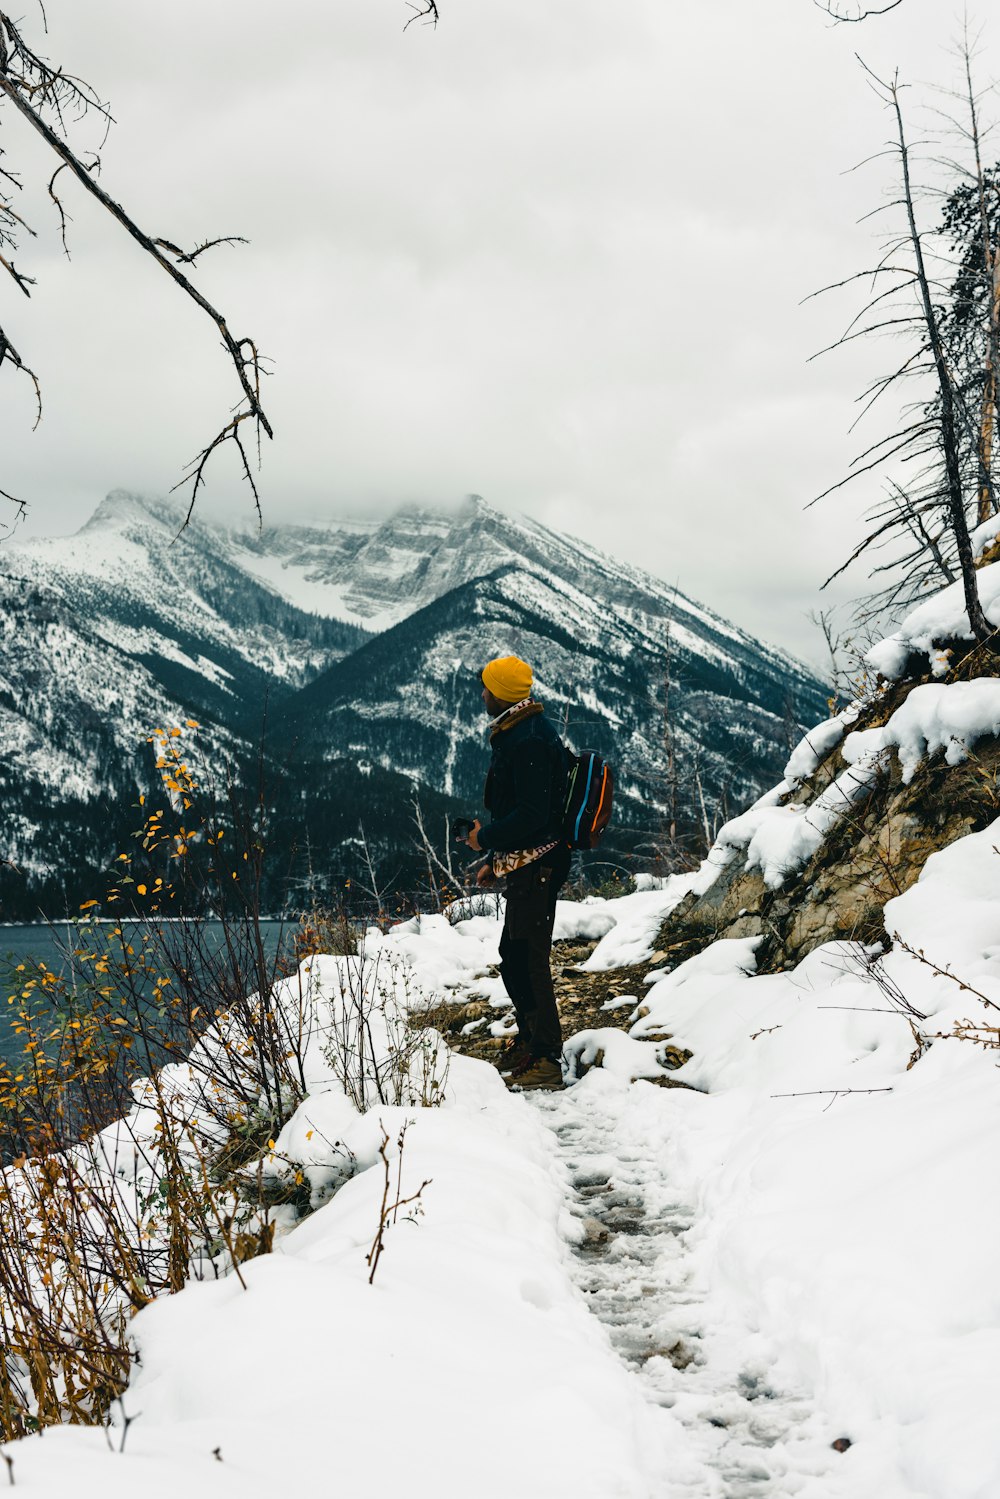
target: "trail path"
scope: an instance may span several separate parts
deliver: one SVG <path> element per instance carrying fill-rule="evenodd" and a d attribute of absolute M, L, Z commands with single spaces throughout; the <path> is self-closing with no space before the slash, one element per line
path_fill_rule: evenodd
<path fill-rule="evenodd" d="M 656 1112 L 657 1091 L 594 1072 L 583 1083 L 558 1094 L 533 1094 L 527 1100 L 551 1131 L 570 1178 L 570 1211 L 581 1223 L 585 1238 L 575 1249 L 575 1278 L 594 1315 L 606 1326 L 615 1352 L 634 1372 L 650 1402 L 673 1413 L 690 1439 L 663 1496 L 697 1495 L 699 1499 L 783 1499 L 787 1496 L 847 1495 L 836 1467 L 844 1460 L 830 1449 L 831 1433 L 806 1399 L 798 1393 L 771 1387 L 763 1349 L 751 1350 L 708 1320 L 708 1303 L 694 1276 L 687 1237 L 697 1230 L 695 1205 L 678 1194 L 664 1178 L 662 1136 L 648 1128 L 650 1112 Z M 631 1105 L 636 1086 L 646 1091 L 639 1110 Z"/>

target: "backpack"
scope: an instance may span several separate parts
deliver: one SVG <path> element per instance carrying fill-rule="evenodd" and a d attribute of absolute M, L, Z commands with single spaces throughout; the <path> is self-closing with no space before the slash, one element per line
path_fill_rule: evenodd
<path fill-rule="evenodd" d="M 562 828 L 563 837 L 571 849 L 592 849 L 597 846 L 611 818 L 614 782 L 610 765 L 595 751 L 585 750 L 578 756 L 568 751 L 569 767 Z"/>

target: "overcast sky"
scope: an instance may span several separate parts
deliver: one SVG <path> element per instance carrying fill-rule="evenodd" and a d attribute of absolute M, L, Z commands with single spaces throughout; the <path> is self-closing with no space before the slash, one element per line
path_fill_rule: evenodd
<path fill-rule="evenodd" d="M 178 0 L 166 7 L 126 0 L 48 0 L 49 54 L 110 98 L 117 123 L 104 152 L 103 184 L 151 231 L 183 244 L 219 234 L 245 234 L 251 246 L 214 251 L 197 276 L 238 335 L 252 334 L 275 363 L 266 401 L 276 431 L 260 476 L 266 521 L 320 518 L 345 506 L 456 502 L 470 490 L 636 562 L 765 638 L 815 659 L 820 648 L 806 619 L 824 576 L 858 537 L 858 514 L 877 489 L 803 509 L 883 427 L 847 435 L 859 389 L 896 351 L 874 347 L 807 363 L 858 307 L 850 295 L 799 305 L 808 292 L 872 263 L 879 224 L 857 222 L 891 187 L 891 161 L 846 171 L 885 143 L 890 123 L 853 57 L 913 81 L 913 109 L 956 76 L 951 46 L 962 16 L 947 0 L 912 0 L 862 25 L 834 26 L 807 0 L 441 0 L 441 26 L 403 29 L 405 0 Z M 73 263 L 65 264 L 43 189 L 52 165 L 9 108 L 2 113 L 2 146 L 30 179 L 24 202 L 41 238 L 22 247 L 17 263 L 39 280 L 30 303 L 0 282 L 0 323 L 44 382 L 45 420 L 33 434 L 28 393 L 0 375 L 1 486 L 31 500 L 28 531 L 75 531 L 111 487 L 163 494 L 235 400 L 235 385 L 211 326 L 78 188 L 66 183 Z M 250 516 L 232 460 L 219 458 L 205 506 Z M 983 38 L 982 79 L 999 73 L 997 30 Z"/>

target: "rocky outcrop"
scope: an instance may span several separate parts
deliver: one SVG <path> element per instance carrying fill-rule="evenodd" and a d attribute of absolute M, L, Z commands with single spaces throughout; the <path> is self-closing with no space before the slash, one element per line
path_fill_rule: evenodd
<path fill-rule="evenodd" d="M 980 739 L 962 763 L 949 766 L 941 756 L 924 761 L 907 783 L 895 753 L 889 756 L 867 799 L 848 808 L 803 868 L 790 872 L 777 888 L 769 888 L 760 870 L 747 868 L 744 850 L 733 848 L 714 883 L 704 894 L 688 896 L 673 912 L 660 932 L 659 946 L 759 935 L 758 968 L 771 972 L 794 965 L 813 949 L 832 940 L 887 941 L 883 913 L 884 904 L 914 883 L 930 853 L 990 824 L 1000 813 L 1000 738 Z M 806 780 L 783 795 L 782 805 L 808 807 L 844 771 L 846 764 L 839 743 Z M 919 682 L 911 681 L 886 686 L 852 726 L 859 730 L 882 727 Z"/>

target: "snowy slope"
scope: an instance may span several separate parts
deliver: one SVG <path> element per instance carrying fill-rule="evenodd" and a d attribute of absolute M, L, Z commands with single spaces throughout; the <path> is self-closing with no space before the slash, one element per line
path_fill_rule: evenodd
<path fill-rule="evenodd" d="M 237 1495 L 263 1485 L 309 1499 L 329 1493 L 499 1498 L 512 1490 L 542 1499 L 991 1499 L 1000 1491 L 995 1412 L 1000 1391 L 999 1206 L 988 1186 L 1000 1141 L 1000 1093 L 994 1056 L 951 1034 L 975 1004 L 943 970 L 946 964 L 992 1003 L 1000 1002 L 1000 823 L 929 858 L 921 881 L 887 909 L 887 923 L 912 945 L 921 940 L 941 972 L 901 949 L 883 959 L 881 987 L 857 944 L 829 944 L 787 973 L 755 974 L 755 939 L 716 942 L 672 971 L 651 973 L 630 1031 L 588 1031 L 568 1041 L 569 1059 L 606 1058 L 560 1096 L 515 1098 L 486 1064 L 455 1058 L 443 1109 L 379 1107 L 359 1116 L 322 1068 L 309 1068 L 310 1094 L 264 1159 L 297 1162 L 320 1183 L 349 1149 L 360 1170 L 301 1222 L 285 1213 L 272 1254 L 223 1279 L 195 1283 L 139 1312 L 132 1329 L 140 1358 L 109 1433 L 64 1427 L 8 1446 L 18 1486 L 49 1499 L 71 1490 L 82 1498 Z M 479 914 L 453 923 L 435 916 L 366 937 L 368 955 L 409 963 L 411 1002 L 482 993 L 497 952 L 499 920 Z M 636 933 L 650 937 L 683 889 L 559 907 L 560 932 L 604 930 L 596 962 L 636 961 Z M 376 1148 L 382 1126 L 394 1138 L 404 1117 L 412 1121 L 400 1181 L 409 1192 L 426 1180 L 421 1218 L 393 1226 L 374 1285 L 366 1262 L 384 1184 Z M 664 1032 L 694 1054 L 666 1090 L 632 1077 L 663 1075 L 655 1059 Z M 885 985 L 919 1015 L 916 1036 Z M 322 959 L 315 968 L 325 982 L 343 960 Z"/>
<path fill-rule="evenodd" d="M 553 1160 L 547 1130 L 528 1111 L 509 1100 L 497 1075 L 480 1064 L 457 1060 L 448 1104 L 438 1112 L 381 1108 L 361 1118 L 330 1095 L 309 1100 L 286 1133 L 334 1129 L 366 1167 L 373 1161 L 382 1123 L 395 1139 L 402 1118 L 416 1119 L 407 1138 L 403 1182 L 413 1187 L 430 1178 L 421 1221 L 396 1225 L 375 1283 L 369 1286 L 366 1256 L 379 1212 L 381 1168 L 362 1170 L 329 1204 L 280 1241 L 277 1252 L 244 1266 L 245 1292 L 234 1277 L 205 1281 L 148 1308 L 132 1325 L 141 1362 L 121 1409 L 137 1417 L 124 1454 L 111 1456 L 101 1431 L 64 1428 L 12 1445 L 17 1484 L 47 1499 L 72 1492 L 80 1499 L 134 1499 L 137 1483 L 146 1499 L 185 1493 L 195 1499 L 276 1491 L 307 1499 L 338 1493 L 346 1496 L 505 1499 L 512 1489 L 509 1462 L 497 1460 L 497 1445 L 509 1436 L 524 1471 L 518 1493 L 580 1499 L 645 1499 L 654 1474 L 666 1481 L 671 1454 L 653 1412 L 610 1350 L 568 1275 L 564 1171 Z"/>
<path fill-rule="evenodd" d="M 118 490 L 109 495 L 75 536 L 10 540 L 3 549 L 3 575 L 22 590 L 35 590 L 51 604 L 77 613 L 114 650 L 133 657 L 165 651 L 183 659 L 183 664 L 217 682 L 233 674 L 233 662 L 295 686 L 364 637 L 357 632 L 310 618 L 307 606 L 287 600 L 231 564 L 216 532 L 194 519 L 182 530 L 184 510 L 174 502 L 145 499 Z"/>
<path fill-rule="evenodd" d="M 259 723 L 267 690 L 293 687 L 362 639 L 355 629 L 309 616 L 233 568 L 198 526 L 178 537 L 180 514 L 173 505 L 142 501 L 120 492 L 109 496 L 75 537 L 7 541 L 0 557 L 0 787 L 4 808 L 2 857 L 28 880 L 26 890 L 4 865 L 7 892 L 22 913 L 35 915 L 38 890 L 52 890 L 62 910 L 64 878 L 101 864 L 125 834 L 137 791 L 148 787 L 147 737 L 154 728 L 195 718 L 204 725 L 201 752 L 216 763 L 239 752 Z"/>
<path fill-rule="evenodd" d="M 225 539 L 231 560 L 301 606 L 381 632 L 454 589 L 502 570 L 518 569 L 561 584 L 626 616 L 633 613 L 660 621 L 673 619 L 675 635 L 687 648 L 714 659 L 765 658 L 779 671 L 803 672 L 802 664 L 766 646 L 665 582 L 576 540 L 555 532 L 525 515 L 507 515 L 473 495 L 456 512 L 406 505 L 383 520 L 333 519 L 323 527 L 269 526 L 262 531 L 229 532 Z"/>
<path fill-rule="evenodd" d="M 994 1499 L 1000 1491 L 996 1412 L 1000 1391 L 1000 1205 L 990 1185 L 1000 1144 L 1000 819 L 921 858 L 920 879 L 885 903 L 883 942 L 826 941 L 789 969 L 759 972 L 760 934 L 712 941 L 671 966 L 671 928 L 687 898 L 712 891 L 718 862 L 617 899 L 559 903 L 555 936 L 598 939 L 585 972 L 629 971 L 605 1007 L 627 1020 L 567 1037 L 565 1092 L 517 1098 L 485 1063 L 455 1058 L 443 1107 L 354 1109 L 323 1046 L 327 1004 L 356 1004 L 361 972 L 387 974 L 411 1011 L 486 998 L 494 1036 L 509 1034 L 512 1016 L 495 971 L 502 915 L 489 900 L 365 933 L 362 959 L 316 959 L 280 988 L 275 1004 L 311 1004 L 305 1100 L 264 1153 L 258 1170 L 305 1178 L 311 1209 L 280 1207 L 272 1253 L 232 1274 L 162 1296 L 132 1323 L 139 1358 L 107 1442 L 103 1433 L 61 1429 L 11 1445 L 17 1483 L 36 1494 L 97 1496 L 242 1493 L 260 1482 L 309 1498 L 330 1492 L 498 1497 L 512 1491 L 549 1499 Z M 905 778 L 943 751 L 949 766 L 999 732 L 996 680 L 919 684 L 879 727 L 856 729 L 852 710 L 823 724 L 788 757 L 785 780 L 730 827 L 729 859 L 763 832 L 802 821 L 782 799 L 841 744 L 846 763 Z M 399 1180 L 410 1193 L 425 1181 L 420 1219 L 393 1225 L 380 1278 L 369 1285 L 367 1259 L 385 1185 L 376 1145 L 413 1119 Z M 161 1146 L 147 1089 L 129 1118 L 103 1132 L 117 1183 L 152 1201 Z M 402 639 L 392 630 L 363 649 L 358 674 L 390 694 L 389 662 L 403 663 Z M 211 1139 L 201 1069 L 175 1066 L 168 1083 Z M 485 613 L 506 603 L 511 621 L 543 598 L 506 574 Z M 570 594 L 561 595 L 569 638 L 607 645 Z M 359 1168 L 343 1183 L 345 1151 Z"/>

